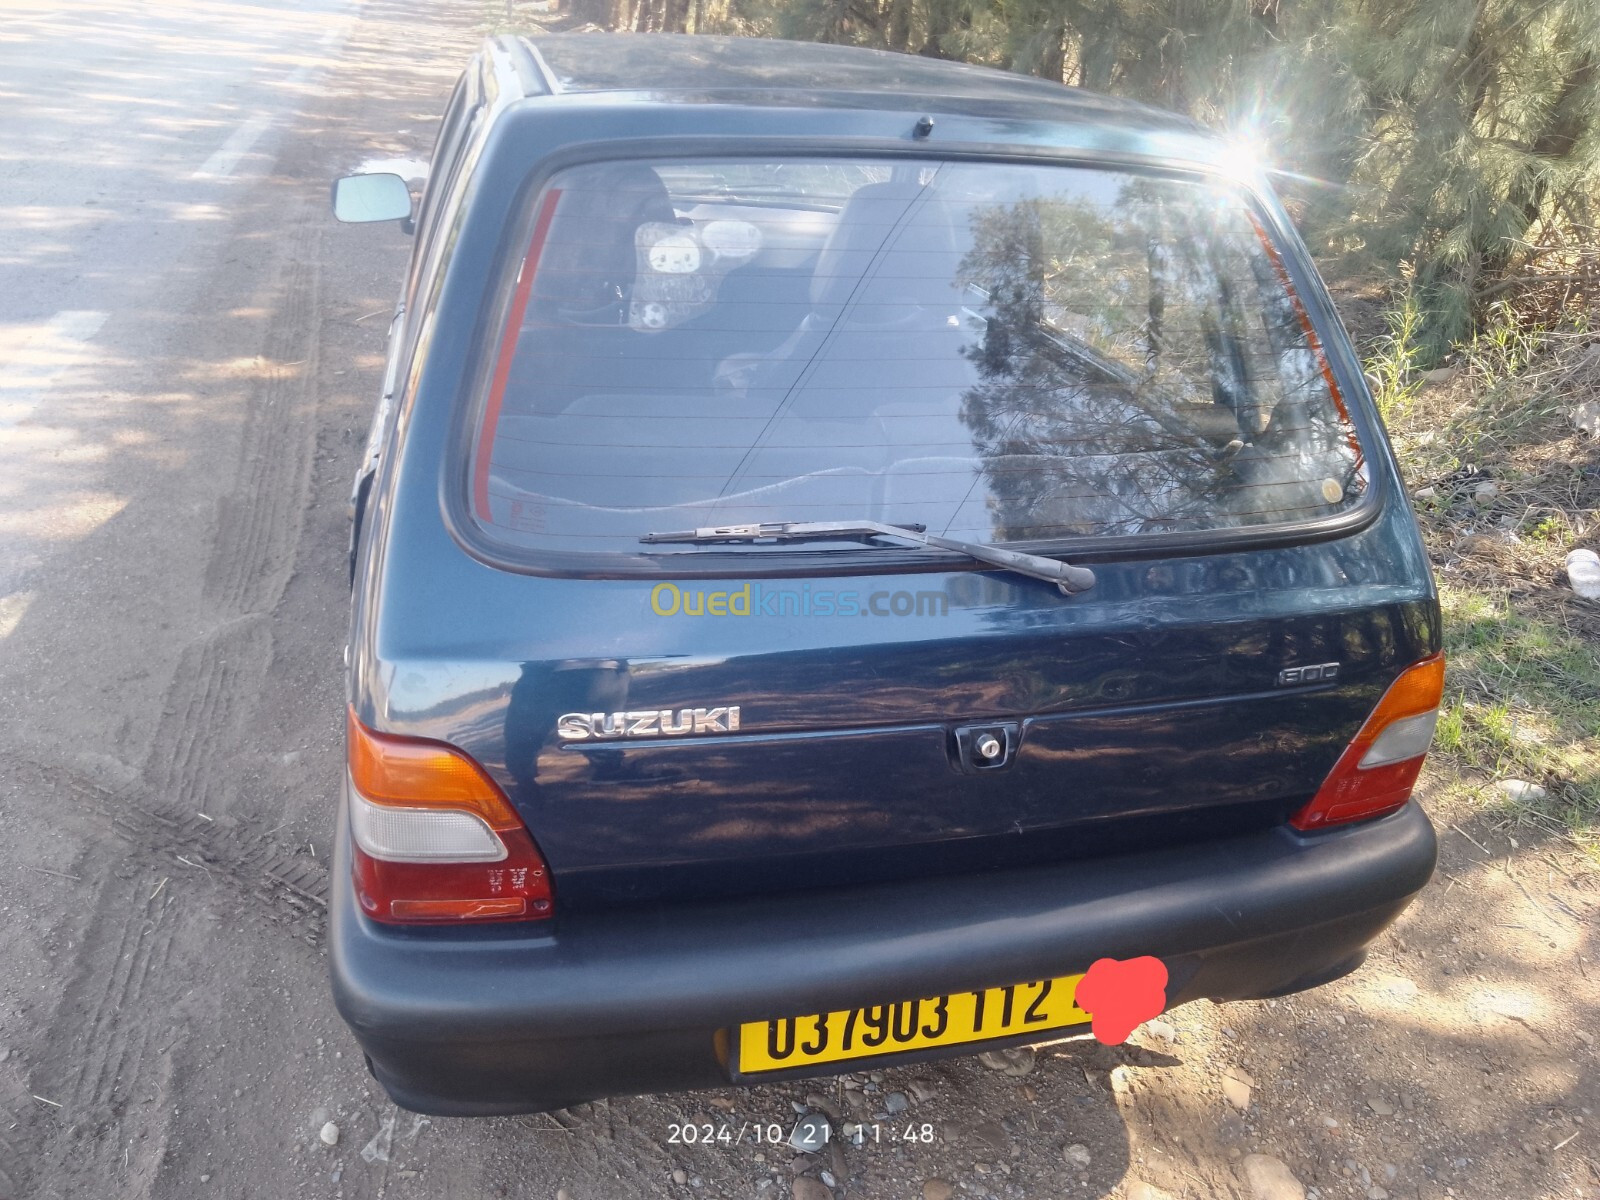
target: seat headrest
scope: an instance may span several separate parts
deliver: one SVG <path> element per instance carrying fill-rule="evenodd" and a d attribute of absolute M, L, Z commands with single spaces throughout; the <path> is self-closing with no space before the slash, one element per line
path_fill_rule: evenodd
<path fill-rule="evenodd" d="M 892 245 L 894 254 L 906 256 L 873 281 L 871 300 L 876 303 L 927 303 L 947 264 L 945 260 L 955 249 L 954 229 L 945 203 L 926 189 L 913 183 L 887 182 L 866 185 L 855 192 L 846 203 L 817 260 L 809 293 L 815 310 L 843 304 L 853 296 L 877 253 Z"/>

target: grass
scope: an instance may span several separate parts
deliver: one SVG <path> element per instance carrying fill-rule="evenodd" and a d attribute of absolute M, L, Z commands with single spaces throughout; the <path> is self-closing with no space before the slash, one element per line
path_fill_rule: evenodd
<path fill-rule="evenodd" d="M 1366 363 L 1415 503 L 1440 586 L 1448 663 L 1446 693 L 1430 767 L 1436 797 L 1571 837 L 1600 857 L 1600 605 L 1574 596 L 1565 579 L 1565 557 L 1574 547 L 1600 545 L 1600 447 L 1573 428 L 1570 409 L 1583 399 L 1600 398 L 1600 357 L 1585 326 L 1549 330 L 1519 325 L 1509 306 L 1495 311 L 1481 335 L 1455 353 L 1457 374 L 1445 383 L 1426 383 L 1415 369 L 1414 334 L 1422 315 L 1403 297 L 1367 345 Z M 1546 789 L 1538 800 L 1512 798 L 1491 785 L 1515 777 Z"/>
<path fill-rule="evenodd" d="M 1600 803 L 1600 661 L 1593 642 L 1548 618 L 1521 612 L 1506 592 L 1447 585 L 1441 589 L 1448 666 L 1446 696 L 1435 741 L 1436 754 L 1453 772 L 1458 789 L 1477 794 L 1478 802 L 1506 808 L 1522 807 L 1591 843 Z M 1516 801 L 1486 786 L 1509 777 L 1526 780 L 1547 789 L 1540 802 Z"/>
<path fill-rule="evenodd" d="M 1381 414 L 1386 423 L 1396 421 L 1423 386 L 1416 367 L 1422 356 L 1420 337 L 1424 315 L 1412 293 L 1408 292 L 1384 314 L 1388 330 L 1373 343 L 1366 360 L 1366 372 Z"/>

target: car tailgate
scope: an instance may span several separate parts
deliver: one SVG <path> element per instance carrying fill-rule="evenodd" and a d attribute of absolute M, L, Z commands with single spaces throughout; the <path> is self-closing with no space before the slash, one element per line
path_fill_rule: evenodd
<path fill-rule="evenodd" d="M 1011 605 L 955 604 L 946 615 L 887 620 L 682 620 L 648 617 L 627 629 L 632 656 L 602 653 L 523 658 L 502 704 L 480 710 L 460 740 L 500 778 L 546 855 L 566 903 L 801 889 L 1104 854 L 1278 824 L 1309 799 L 1382 691 L 1404 665 L 1425 652 L 1428 605 L 1416 600 L 1329 611 L 1292 590 L 1245 618 L 1214 620 L 1220 602 L 1129 601 L 1128 586 L 1151 573 L 1113 566 L 1094 593 L 1066 601 L 1045 584 L 961 573 L 941 578 L 947 587 L 1005 594 Z M 998 730 L 1010 751 L 994 769 L 979 769 L 960 751 L 963 732 Z M 541 642 L 581 646 L 583 618 L 605 622 L 606 604 L 557 616 Z M 576 715 L 612 736 L 560 737 L 562 718 Z M 696 734 L 691 714 L 698 708 L 715 719 Z M 694 653 L 680 650 L 691 629 Z"/>

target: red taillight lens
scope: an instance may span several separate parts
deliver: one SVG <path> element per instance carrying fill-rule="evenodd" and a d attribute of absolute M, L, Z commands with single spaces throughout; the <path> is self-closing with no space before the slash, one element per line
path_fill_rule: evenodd
<path fill-rule="evenodd" d="M 548 868 L 524 825 L 499 788 L 470 757 L 443 743 L 379 734 L 360 724 L 351 712 L 347 720 L 347 734 L 354 883 L 361 908 L 375 920 L 400 923 L 447 922 L 543 918 L 552 915 L 552 896 Z"/>
<path fill-rule="evenodd" d="M 1443 692 L 1445 662 L 1442 654 L 1436 654 L 1408 668 L 1391 685 L 1310 802 L 1290 820 L 1295 828 L 1308 831 L 1384 815 L 1400 808 L 1409 800 L 1427 753 Z"/>

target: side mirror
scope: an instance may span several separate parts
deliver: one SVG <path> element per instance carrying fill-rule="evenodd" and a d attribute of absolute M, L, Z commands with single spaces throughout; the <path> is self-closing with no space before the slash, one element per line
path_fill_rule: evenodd
<path fill-rule="evenodd" d="M 336 180 L 332 187 L 332 204 L 335 217 L 341 222 L 364 223 L 398 220 L 409 223 L 412 210 L 412 202 L 408 186 L 400 175 L 389 173 L 351 175 Z"/>

